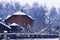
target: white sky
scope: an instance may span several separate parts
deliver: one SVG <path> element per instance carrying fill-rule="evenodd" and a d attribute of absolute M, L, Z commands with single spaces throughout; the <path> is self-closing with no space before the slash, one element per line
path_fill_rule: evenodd
<path fill-rule="evenodd" d="M 45 4 L 46 2 L 47 7 L 50 8 L 53 6 L 57 7 L 56 8 L 60 7 L 60 0 L 0 0 L 0 3 L 2 1 L 13 2 L 18 2 L 22 5 L 26 4 L 27 2 L 30 6 L 31 5 L 35 2 L 37 2 L 41 5 Z"/>

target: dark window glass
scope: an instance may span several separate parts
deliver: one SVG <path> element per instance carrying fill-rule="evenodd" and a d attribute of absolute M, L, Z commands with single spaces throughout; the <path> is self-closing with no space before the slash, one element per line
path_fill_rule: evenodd
<path fill-rule="evenodd" d="M 28 24 L 25 22 L 23 24 L 24 27 L 27 27 Z"/>

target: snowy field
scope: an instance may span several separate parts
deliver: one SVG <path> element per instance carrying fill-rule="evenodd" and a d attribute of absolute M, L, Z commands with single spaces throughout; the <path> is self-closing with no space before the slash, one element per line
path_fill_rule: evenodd
<path fill-rule="evenodd" d="M 45 38 L 47 39 L 43 38 L 39 39 L 40 38 L 36 39 L 9 39 L 12 40 L 59 40 L 59 38 Z"/>

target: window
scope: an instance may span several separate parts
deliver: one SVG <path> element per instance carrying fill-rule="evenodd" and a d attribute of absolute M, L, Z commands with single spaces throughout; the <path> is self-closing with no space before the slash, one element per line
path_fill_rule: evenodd
<path fill-rule="evenodd" d="M 23 24 L 24 27 L 27 27 L 28 24 L 25 22 Z"/>
<path fill-rule="evenodd" d="M 10 25 L 10 23 L 7 24 Z"/>

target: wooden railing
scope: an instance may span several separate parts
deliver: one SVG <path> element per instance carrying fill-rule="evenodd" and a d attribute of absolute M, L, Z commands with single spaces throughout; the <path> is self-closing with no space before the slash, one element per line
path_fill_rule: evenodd
<path fill-rule="evenodd" d="M 7 31 L 4 31 L 4 33 L 0 33 L 0 35 L 3 35 L 3 39 L 5 40 L 9 39 L 7 38 L 13 36 L 20 39 L 21 38 L 59 38 L 59 40 L 60 40 L 60 34 L 58 35 L 41 35 L 38 33 L 7 33 Z"/>

